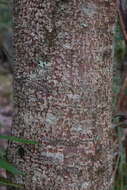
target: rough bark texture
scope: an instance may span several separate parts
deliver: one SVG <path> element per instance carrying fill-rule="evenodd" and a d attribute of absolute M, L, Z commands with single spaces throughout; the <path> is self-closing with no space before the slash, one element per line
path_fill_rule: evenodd
<path fill-rule="evenodd" d="M 39 141 L 39 145 L 21 145 L 24 150 L 22 156 L 17 144 L 10 144 L 10 150 L 9 157 L 18 167 L 28 174 L 24 177 L 16 176 L 16 181 L 24 184 L 24 190 L 109 190 L 112 176 L 112 140 L 110 134 L 111 123 L 112 71 L 112 60 L 111 56 L 112 52 L 113 27 L 115 22 L 115 0 L 109 1 L 105 0 L 25 0 L 14 0 L 14 30 L 16 57 L 14 81 L 14 117 L 13 121 L 12 134 L 18 136 Z"/>

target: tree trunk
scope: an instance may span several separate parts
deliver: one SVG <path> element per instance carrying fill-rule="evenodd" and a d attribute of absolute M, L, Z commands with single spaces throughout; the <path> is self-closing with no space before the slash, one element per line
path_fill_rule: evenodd
<path fill-rule="evenodd" d="M 24 190 L 109 190 L 111 184 L 112 172 L 112 142 L 111 131 L 112 73 L 112 50 L 113 28 L 115 21 L 115 0 L 110 1 L 98 0 L 91 1 L 79 0 L 14 0 L 14 39 L 15 43 L 16 59 L 14 71 L 14 114 L 12 130 L 12 135 L 24 138 L 38 141 L 39 145 L 28 145 L 20 144 L 20 150 L 22 147 L 22 155 L 17 143 L 10 144 L 9 149 L 9 159 L 20 169 L 27 173 L 26 177 L 16 176 L 15 181 L 19 183 L 24 183 Z"/>

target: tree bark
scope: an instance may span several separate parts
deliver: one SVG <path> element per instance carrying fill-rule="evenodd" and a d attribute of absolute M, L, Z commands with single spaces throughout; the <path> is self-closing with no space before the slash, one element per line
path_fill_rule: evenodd
<path fill-rule="evenodd" d="M 20 169 L 26 172 L 27 176 L 16 176 L 14 181 L 24 184 L 24 190 L 110 190 L 112 175 L 112 145 L 111 128 L 112 78 L 112 49 L 113 29 L 115 21 L 115 0 L 110 1 L 98 0 L 52 0 L 14 0 L 14 37 L 16 57 L 14 72 L 14 115 L 12 129 L 12 135 L 24 138 L 38 141 L 39 145 L 20 145 L 25 152 L 21 155 L 19 151 L 19 145 L 15 143 L 11 143 L 9 147 L 9 159 Z"/>

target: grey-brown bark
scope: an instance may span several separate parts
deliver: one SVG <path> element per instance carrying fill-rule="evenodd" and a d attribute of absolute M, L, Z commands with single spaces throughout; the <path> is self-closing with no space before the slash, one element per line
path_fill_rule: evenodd
<path fill-rule="evenodd" d="M 112 140 L 110 135 L 111 119 L 111 98 L 112 94 L 111 90 L 112 66 L 112 61 L 111 57 L 112 47 L 113 29 L 115 17 L 115 1 L 109 1 L 99 0 L 95 1 L 75 0 L 52 0 L 14 0 L 14 30 L 16 57 L 14 81 L 14 117 L 13 121 L 12 134 L 18 136 L 39 141 L 39 145 L 21 145 L 25 151 L 23 157 L 19 154 L 17 144 L 10 144 L 10 159 L 16 164 L 18 168 L 27 172 L 27 176 L 23 177 L 16 177 L 16 181 L 25 184 L 24 190 L 66 190 L 108 190 L 110 185 L 112 174 Z"/>

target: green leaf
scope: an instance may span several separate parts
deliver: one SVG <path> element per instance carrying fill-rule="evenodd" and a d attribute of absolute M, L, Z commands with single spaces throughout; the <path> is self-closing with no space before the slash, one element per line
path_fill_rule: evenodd
<path fill-rule="evenodd" d="M 20 188 L 24 188 L 25 187 L 21 184 L 12 183 L 12 182 L 7 179 L 3 177 L 0 177 L 0 185 L 4 185 L 9 186 Z"/>
<path fill-rule="evenodd" d="M 15 168 L 13 165 L 6 161 L 2 159 L 0 159 L 0 168 L 2 168 L 10 172 L 15 175 L 25 175 L 23 172 Z"/>
<path fill-rule="evenodd" d="M 8 136 L 0 135 L 0 139 L 4 139 L 17 142 L 27 144 L 38 144 L 38 142 L 32 140 L 28 140 L 20 138 L 13 136 Z"/>
<path fill-rule="evenodd" d="M 0 148 L 0 158 L 4 158 L 6 154 L 6 151 L 5 150 Z"/>

